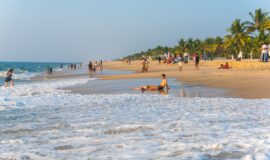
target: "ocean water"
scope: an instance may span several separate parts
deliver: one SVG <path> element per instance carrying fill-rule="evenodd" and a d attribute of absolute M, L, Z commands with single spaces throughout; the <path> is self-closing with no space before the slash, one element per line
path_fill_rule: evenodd
<path fill-rule="evenodd" d="M 53 68 L 54 71 L 61 71 L 60 66 L 62 64 L 64 65 L 62 66 L 66 66 L 69 64 L 65 63 L 49 63 L 43 62 L 45 63 L 35 62 L 0 62 L 0 79 L 1 83 L 3 82 L 6 76 L 6 72 L 11 68 L 15 69 L 14 70 L 13 79 L 17 80 L 17 82 L 25 82 L 38 75 L 44 74 L 45 73 L 48 66 Z"/>
<path fill-rule="evenodd" d="M 203 159 L 239 159 L 252 160 L 270 159 L 270 99 L 253 100 L 229 98 L 184 98 L 173 96 L 166 96 L 154 94 L 99 94 L 83 95 L 60 89 L 69 86 L 87 83 L 97 79 L 85 78 L 75 78 L 71 79 L 51 80 L 19 84 L 12 88 L 0 88 L 0 160 L 5 159 L 42 159 L 76 159 L 80 160 L 95 159 Z"/>

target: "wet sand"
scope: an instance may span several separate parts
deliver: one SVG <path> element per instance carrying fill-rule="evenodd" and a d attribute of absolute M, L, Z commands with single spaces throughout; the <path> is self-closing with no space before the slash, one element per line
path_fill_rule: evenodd
<path fill-rule="evenodd" d="M 168 77 L 176 78 L 180 82 L 187 84 L 196 85 L 200 85 L 204 87 L 223 89 L 227 90 L 225 97 L 229 97 L 246 98 L 253 99 L 270 98 L 270 84 L 268 83 L 270 79 L 270 64 L 268 63 L 264 64 L 256 61 L 256 60 L 251 61 L 246 61 L 238 62 L 228 61 L 233 68 L 229 70 L 221 70 L 217 69 L 220 63 L 225 63 L 225 61 L 221 61 L 205 62 L 201 61 L 200 66 L 200 70 L 195 70 L 194 63 L 184 64 L 183 71 L 179 72 L 177 64 L 160 64 L 156 61 L 150 62 L 149 67 L 149 73 L 140 73 L 141 66 L 140 61 L 134 61 L 129 65 L 122 62 L 108 62 L 104 63 L 104 69 L 123 70 L 134 71 L 134 74 L 114 75 L 104 75 L 98 76 L 104 80 L 127 79 L 150 78 L 159 78 L 162 73 L 166 73 Z"/>
<path fill-rule="evenodd" d="M 192 85 L 180 83 L 176 79 L 172 78 L 167 79 L 170 86 L 170 90 L 167 91 L 165 88 L 163 91 L 149 91 L 143 92 L 140 90 L 133 90 L 133 88 L 141 86 L 146 84 L 153 85 L 158 84 L 160 83 L 160 79 L 156 78 L 142 78 L 140 79 L 124 79 L 104 80 L 100 80 L 98 79 L 94 80 L 90 80 L 86 83 L 74 86 L 65 87 L 64 89 L 71 91 L 72 93 L 76 93 L 85 95 L 90 94 L 156 94 L 169 95 L 179 97 L 225 97 L 226 90 L 209 88 L 198 85 Z"/>

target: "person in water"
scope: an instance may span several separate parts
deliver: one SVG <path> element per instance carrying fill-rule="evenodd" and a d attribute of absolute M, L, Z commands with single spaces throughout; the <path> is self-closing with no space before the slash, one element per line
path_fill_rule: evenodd
<path fill-rule="evenodd" d="M 5 85 L 3 86 L 8 87 L 9 82 L 11 82 L 11 85 L 13 88 L 14 84 L 14 80 L 12 78 L 14 70 L 12 69 L 8 70 L 8 72 L 6 74 L 7 78 L 6 76 L 5 83 Z"/>
<path fill-rule="evenodd" d="M 134 90 L 150 91 L 161 91 L 165 89 L 163 88 L 167 88 L 167 92 L 169 88 L 170 89 L 168 84 L 167 79 L 165 74 L 160 75 L 162 76 L 162 80 L 160 84 L 161 85 L 156 86 L 158 85 L 150 85 L 142 86 L 138 88 L 134 88 Z"/>

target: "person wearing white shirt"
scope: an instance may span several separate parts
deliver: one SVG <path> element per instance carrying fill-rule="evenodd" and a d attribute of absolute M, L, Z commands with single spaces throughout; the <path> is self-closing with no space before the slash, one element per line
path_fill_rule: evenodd
<path fill-rule="evenodd" d="M 237 57 L 237 61 L 241 61 L 243 56 L 243 52 L 241 51 L 240 51 Z"/>
<path fill-rule="evenodd" d="M 267 44 L 265 42 L 262 46 L 262 61 L 264 62 L 268 62 L 268 50 L 269 48 Z"/>

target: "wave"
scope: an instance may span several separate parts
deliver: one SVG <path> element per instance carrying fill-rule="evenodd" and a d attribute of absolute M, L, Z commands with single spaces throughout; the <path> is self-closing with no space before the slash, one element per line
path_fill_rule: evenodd
<path fill-rule="evenodd" d="M 23 80 L 29 80 L 33 77 L 43 74 L 44 74 L 47 69 L 47 67 L 52 67 L 54 71 L 60 72 L 63 71 L 63 68 L 60 68 L 61 64 L 62 63 L 32 63 L 14 62 L 0 62 L 0 78 L 2 78 L 6 77 L 6 73 L 10 68 L 14 68 L 14 79 Z M 61 65 L 65 65 L 67 64 L 63 64 Z"/>
<path fill-rule="evenodd" d="M 181 98 L 170 96 L 137 94 L 87 95 L 73 94 L 66 90 L 60 89 L 63 87 L 85 83 L 90 79 L 84 78 L 56 81 L 47 81 L 36 83 L 17 85 L 13 88 L 2 88 L 0 94 L 0 131 L 0 158 L 13 159 L 107 159 L 113 158 L 118 159 L 240 159 L 269 159 L 270 152 L 269 147 L 270 99 L 253 100 L 230 98 Z"/>
<path fill-rule="evenodd" d="M 29 106 L 28 102 L 31 102 L 31 100 L 37 97 L 42 96 L 52 97 L 61 95 L 65 96 L 63 94 L 68 92 L 67 90 L 63 90 L 59 89 L 65 87 L 85 83 L 90 80 L 94 80 L 94 78 L 92 79 L 83 78 L 81 79 L 69 79 L 58 81 L 49 81 L 35 82 L 28 84 L 18 84 L 13 88 L 5 88 L 3 85 L 0 90 L 0 102 L 1 100 L 0 106 L 0 110 L 3 110 L 9 108 L 20 108 L 25 106 Z"/>
<path fill-rule="evenodd" d="M 119 126 L 112 129 L 105 130 L 104 133 L 105 134 L 118 134 L 127 133 L 141 131 L 154 129 L 150 126 L 140 125 L 122 125 L 124 126 Z"/>

